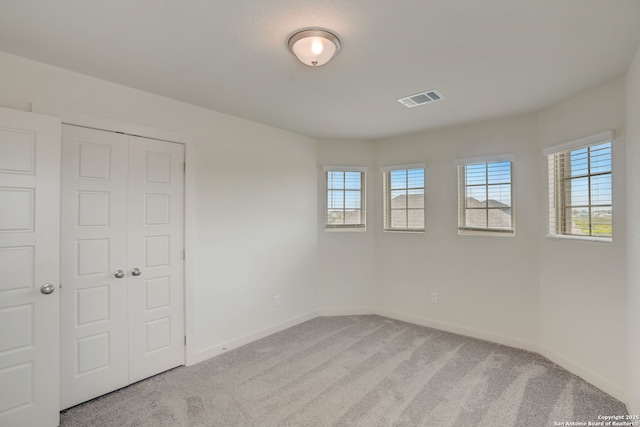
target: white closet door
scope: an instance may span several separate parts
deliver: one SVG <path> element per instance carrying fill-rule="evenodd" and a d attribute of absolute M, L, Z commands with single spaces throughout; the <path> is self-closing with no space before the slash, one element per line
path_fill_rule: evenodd
<path fill-rule="evenodd" d="M 130 136 L 129 211 L 129 259 L 130 273 L 135 267 L 141 271 L 140 275 L 129 277 L 130 367 L 130 382 L 134 382 L 180 365 L 184 364 L 183 263 L 184 167 L 184 146 L 177 144 Z"/>
<path fill-rule="evenodd" d="M 184 149 L 182 145 L 103 131 L 65 125 L 63 131 L 62 224 L 62 364 L 62 408 L 70 407 L 184 363 L 183 265 Z"/>
<path fill-rule="evenodd" d="M 53 427 L 59 425 L 59 268 L 60 120 L 52 117 L 0 108 L 0 425 L 16 427 Z"/>
<path fill-rule="evenodd" d="M 127 267 L 127 211 L 128 137 L 125 135 L 72 126 L 63 125 L 61 253 L 62 298 L 61 303 L 61 340 L 62 352 L 61 375 L 61 409 L 69 407 L 127 385 L 129 373 L 128 358 L 128 291 L 126 271 Z M 122 270 L 125 275 L 120 278 L 115 277 L 115 270 Z"/>

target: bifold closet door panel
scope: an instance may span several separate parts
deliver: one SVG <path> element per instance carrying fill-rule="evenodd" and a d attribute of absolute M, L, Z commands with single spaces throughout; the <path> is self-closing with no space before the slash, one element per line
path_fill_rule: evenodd
<path fill-rule="evenodd" d="M 134 382 L 180 365 L 184 364 L 183 262 L 184 208 L 184 145 L 131 136 L 130 141 L 128 252 L 130 271 L 136 274 L 129 277 L 130 382 Z"/>
<path fill-rule="evenodd" d="M 63 125 L 62 160 L 61 229 L 61 399 L 61 409 L 69 407 L 125 386 L 129 383 L 128 312 L 128 288 L 126 275 L 117 278 L 116 270 L 127 272 L 127 199 L 129 158 L 128 139 L 126 135 L 72 126 Z"/>

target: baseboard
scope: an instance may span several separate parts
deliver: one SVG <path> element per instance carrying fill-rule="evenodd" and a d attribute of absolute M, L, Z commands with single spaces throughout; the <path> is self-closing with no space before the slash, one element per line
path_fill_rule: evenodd
<path fill-rule="evenodd" d="M 371 308 L 333 308 L 329 309 L 322 309 L 318 311 L 318 316 L 338 316 L 361 315 L 367 315 L 374 314 L 375 309 Z"/>
<path fill-rule="evenodd" d="M 383 309 L 376 309 L 371 313 L 382 316 L 414 324 L 470 337 L 492 342 L 533 352 L 539 353 L 539 349 L 536 344 L 526 341 L 484 332 L 455 325 L 436 321 L 424 318 L 407 315 Z"/>
<path fill-rule="evenodd" d="M 576 375 L 622 402 L 627 402 L 627 407 L 631 414 L 636 414 L 629 405 L 625 389 L 617 385 L 586 368 L 562 356 L 543 346 L 540 346 L 539 354 L 543 356 L 572 373 Z"/>
<path fill-rule="evenodd" d="M 227 351 L 241 346 L 276 333 L 319 316 L 318 312 L 314 311 L 304 315 L 293 318 L 271 326 L 250 334 L 197 351 L 194 359 L 194 363 L 198 363 L 223 353 Z"/>

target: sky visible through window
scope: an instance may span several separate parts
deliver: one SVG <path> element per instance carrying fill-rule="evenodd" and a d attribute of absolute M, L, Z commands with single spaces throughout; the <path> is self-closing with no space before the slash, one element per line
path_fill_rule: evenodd
<path fill-rule="evenodd" d="M 562 234 L 587 235 L 599 237 L 612 237 L 612 160 L 611 141 L 601 144 L 573 150 L 565 154 L 564 189 L 564 205 L 566 222 Z"/>
<path fill-rule="evenodd" d="M 466 197 L 475 199 L 480 202 L 486 202 L 489 200 L 493 200 L 507 206 L 511 206 L 511 162 L 507 161 L 499 162 L 471 164 L 465 166 L 465 177 Z"/>
<path fill-rule="evenodd" d="M 327 171 L 328 200 L 328 205 L 329 209 L 360 209 L 361 205 L 361 200 L 362 172 L 357 172 Z"/>
<path fill-rule="evenodd" d="M 424 197 L 425 185 L 425 179 L 424 168 L 419 168 L 403 169 L 391 170 L 385 174 L 385 230 L 404 231 L 404 230 L 419 231 L 423 231 L 425 227 L 425 201 Z"/>
<path fill-rule="evenodd" d="M 607 143 L 571 151 L 570 156 L 571 201 L 570 206 L 607 205 L 612 205 L 611 146 L 611 142 Z M 591 203 L 589 199 L 591 196 Z"/>

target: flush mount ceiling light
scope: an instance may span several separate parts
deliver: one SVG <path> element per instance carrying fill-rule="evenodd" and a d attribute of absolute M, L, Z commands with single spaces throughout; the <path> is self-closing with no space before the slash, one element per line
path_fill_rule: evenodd
<path fill-rule="evenodd" d="M 328 30 L 312 28 L 298 31 L 291 35 L 288 41 L 288 46 L 291 51 L 303 64 L 314 67 L 322 65 L 328 62 L 341 48 L 341 42 L 337 35 Z"/>

